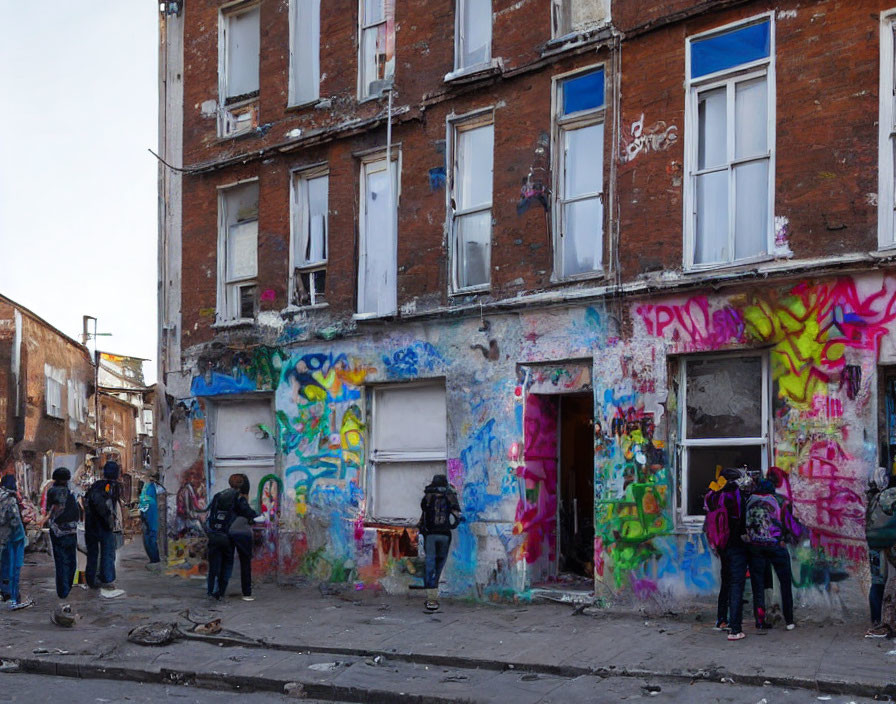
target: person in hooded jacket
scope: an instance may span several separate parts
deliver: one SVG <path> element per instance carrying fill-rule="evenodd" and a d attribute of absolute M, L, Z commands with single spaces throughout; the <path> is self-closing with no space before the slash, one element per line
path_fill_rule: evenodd
<path fill-rule="evenodd" d="M 15 474 L 5 474 L 0 481 L 0 546 L 2 546 L 0 561 L 3 599 L 9 602 L 8 609 L 13 610 L 27 608 L 33 605 L 33 599 L 22 597 L 20 593 L 20 574 L 24 559 L 24 549 L 28 543 L 20 508 L 20 498 L 17 491 Z"/>
<path fill-rule="evenodd" d="M 426 486 L 421 503 L 422 514 L 417 528 L 424 537 L 425 566 L 424 573 L 424 587 L 428 590 L 425 606 L 427 611 L 433 612 L 439 610 L 439 603 L 437 599 L 439 580 L 448 556 L 451 539 L 451 532 L 463 520 L 456 493 L 449 485 L 446 475 L 437 473 L 430 484 Z"/>
<path fill-rule="evenodd" d="M 39 523 L 42 527 L 49 523 L 49 530 L 55 567 L 57 597 L 61 599 L 67 598 L 73 586 L 77 565 L 77 526 L 80 515 L 76 500 L 69 487 L 71 473 L 67 468 L 61 467 L 54 470 L 52 477 L 54 484 L 47 490 L 46 505 L 46 512 L 41 518 Z"/>
<path fill-rule="evenodd" d="M 87 552 L 85 576 L 88 585 L 92 588 L 100 588 L 102 597 L 111 598 L 123 595 L 124 591 L 115 587 L 117 542 L 122 530 L 120 508 L 121 487 L 119 482 L 120 466 L 116 461 L 110 460 L 103 465 L 103 477 L 92 484 L 85 496 L 85 541 Z"/>
<path fill-rule="evenodd" d="M 208 560 L 207 595 L 219 601 L 224 597 L 233 567 L 234 557 L 234 544 L 229 531 L 237 518 L 242 517 L 252 522 L 258 515 L 249 505 L 245 496 L 239 492 L 244 483 L 244 474 L 232 474 L 228 479 L 229 488 L 215 494 L 210 505 L 206 524 Z"/>

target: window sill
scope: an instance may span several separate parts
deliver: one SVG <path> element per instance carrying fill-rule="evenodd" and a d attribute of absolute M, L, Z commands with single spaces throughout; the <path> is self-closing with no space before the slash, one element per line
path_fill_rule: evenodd
<path fill-rule="evenodd" d="M 392 77 L 375 82 L 381 84 L 378 91 L 373 91 L 366 95 L 359 95 L 358 101 L 359 105 L 384 98 L 393 88 L 394 82 L 393 84 L 394 79 Z"/>
<path fill-rule="evenodd" d="M 613 36 L 613 31 L 608 19 L 605 23 L 590 29 L 574 31 L 552 39 L 546 43 L 541 53 L 541 57 L 545 58 L 562 54 L 568 51 L 585 47 L 605 41 Z"/>
<path fill-rule="evenodd" d="M 741 268 L 746 269 L 756 265 L 774 261 L 777 258 L 772 254 L 766 254 L 755 257 L 739 260 L 732 262 L 692 265 L 685 265 L 683 271 L 684 275 L 700 274 L 720 270 L 735 270 Z"/>
<path fill-rule="evenodd" d="M 284 318 L 292 317 L 296 315 L 329 308 L 329 303 L 325 302 L 302 306 L 300 306 L 291 304 L 285 308 L 280 310 L 279 313 Z"/>
<path fill-rule="evenodd" d="M 397 315 L 397 311 L 395 312 L 379 314 L 381 313 L 355 313 L 352 315 L 352 319 L 357 322 L 384 322 L 395 317 Z"/>
<path fill-rule="evenodd" d="M 458 69 L 449 73 L 444 76 L 444 82 L 450 84 L 462 84 L 476 81 L 499 75 L 503 72 L 503 60 L 500 58 L 493 58 L 490 62 L 475 65 Z"/>
<path fill-rule="evenodd" d="M 310 107 L 317 107 L 321 102 L 325 102 L 319 97 L 299 103 L 286 103 L 285 112 L 296 112 L 301 111 Z"/>
<path fill-rule="evenodd" d="M 256 323 L 256 319 L 240 318 L 242 319 L 227 320 L 213 323 L 210 328 L 217 330 L 223 330 L 243 328 L 253 327 Z"/>
<path fill-rule="evenodd" d="M 549 282 L 553 286 L 559 286 L 583 282 L 601 282 L 607 280 L 608 274 L 605 270 L 601 269 L 563 277 L 553 273 Z"/>
<path fill-rule="evenodd" d="M 448 294 L 449 298 L 458 298 L 466 296 L 471 296 L 486 295 L 490 293 L 490 284 L 483 285 L 450 291 Z"/>

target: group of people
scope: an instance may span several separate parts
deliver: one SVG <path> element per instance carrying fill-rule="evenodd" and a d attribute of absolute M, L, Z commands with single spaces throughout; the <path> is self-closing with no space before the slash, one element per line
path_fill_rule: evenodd
<path fill-rule="evenodd" d="M 784 481 L 783 471 L 772 467 L 766 477 L 753 478 L 745 469 L 728 468 L 721 471 L 705 496 L 705 530 L 709 543 L 718 554 L 721 564 L 716 629 L 728 632 L 728 640 L 735 641 L 745 638 L 743 627 L 743 597 L 747 575 L 749 574 L 753 597 L 753 607 L 756 629 L 763 630 L 773 627 L 766 610 L 765 589 L 771 586 L 769 572 L 772 567 L 779 580 L 783 614 L 787 631 L 795 627 L 789 545 L 797 543 L 804 530 L 793 515 L 791 502 L 776 491 Z"/>

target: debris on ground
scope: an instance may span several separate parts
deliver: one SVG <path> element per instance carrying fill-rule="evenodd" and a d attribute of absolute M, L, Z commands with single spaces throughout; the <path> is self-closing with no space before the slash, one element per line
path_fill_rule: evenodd
<path fill-rule="evenodd" d="M 134 628 L 128 633 L 127 640 L 135 644 L 154 646 L 167 645 L 182 636 L 176 624 L 163 622 L 152 622 L 152 623 L 140 625 Z"/>
<path fill-rule="evenodd" d="M 58 648 L 50 648 L 40 647 L 33 649 L 32 654 L 45 654 L 64 655 L 69 654 L 69 651 Z"/>
<path fill-rule="evenodd" d="M 60 627 L 73 627 L 80 617 L 76 612 L 74 612 L 70 604 L 58 604 L 51 615 L 51 622 Z"/>
<path fill-rule="evenodd" d="M 323 672 L 327 672 L 332 671 L 338 668 L 342 664 L 339 660 L 334 662 L 316 663 L 309 665 L 309 669 L 316 671 Z"/>

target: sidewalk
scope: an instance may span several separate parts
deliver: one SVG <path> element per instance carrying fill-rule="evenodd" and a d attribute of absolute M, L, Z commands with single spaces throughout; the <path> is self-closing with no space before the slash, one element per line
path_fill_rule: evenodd
<path fill-rule="evenodd" d="M 255 603 L 232 597 L 223 602 L 207 602 L 203 582 L 151 573 L 144 569 L 145 558 L 130 544 L 120 561 L 117 585 L 127 590 L 127 596 L 108 601 L 92 591 L 75 588 L 71 600 L 82 617 L 76 628 L 62 629 L 49 621 L 55 603 L 52 566 L 45 554 L 29 554 L 23 577 L 24 592 L 36 598 L 35 608 L 0 614 L 4 626 L 0 640 L 0 659 L 17 662 L 23 671 L 149 681 L 180 681 L 282 692 L 286 683 L 295 683 L 309 696 L 360 701 L 485 701 L 477 695 L 483 679 L 507 678 L 501 686 L 515 704 L 540 700 L 527 697 L 543 686 L 590 678 L 629 676 L 720 682 L 725 678 L 751 685 L 771 684 L 855 695 L 896 694 L 896 655 L 888 655 L 896 641 L 863 639 L 864 622 L 837 626 L 802 623 L 793 632 L 777 629 L 760 636 L 748 624 L 746 640 L 729 644 L 722 633 L 713 631 L 709 611 L 699 620 L 693 615 L 660 620 L 605 614 L 575 614 L 571 607 L 557 604 L 503 605 L 443 601 L 443 612 L 433 616 L 422 612 L 422 595 L 390 596 L 363 592 L 258 584 Z M 237 634 L 222 649 L 220 637 L 204 642 L 183 639 L 159 648 L 127 643 L 127 633 L 136 625 L 159 621 L 174 622 L 188 608 L 195 619 L 221 618 L 223 627 Z M 441 697 L 432 696 L 431 668 L 439 671 Z M 506 689 L 527 676 L 525 692 Z M 231 594 L 238 592 L 238 578 L 229 585 Z"/>

